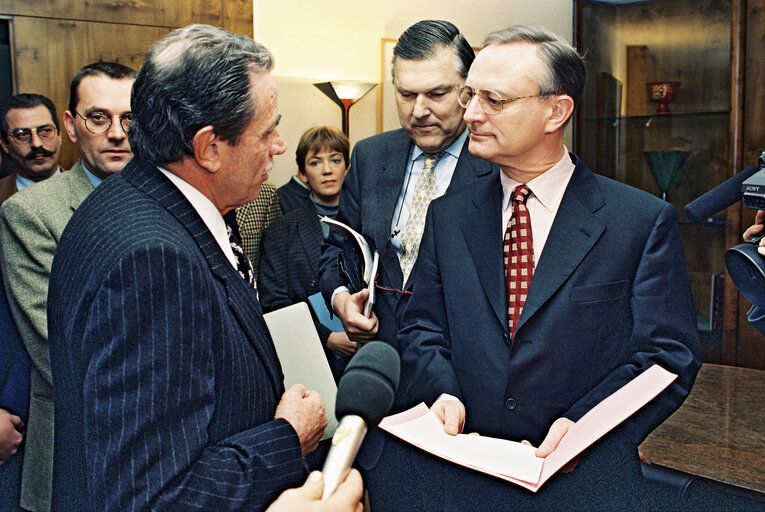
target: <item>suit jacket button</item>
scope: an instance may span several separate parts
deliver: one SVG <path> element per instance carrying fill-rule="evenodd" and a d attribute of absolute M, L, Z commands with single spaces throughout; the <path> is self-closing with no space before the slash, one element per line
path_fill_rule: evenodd
<path fill-rule="evenodd" d="M 310 287 L 313 288 L 317 287 L 316 286 L 316 281 L 314 280 L 313 279 L 310 283 Z"/>
<path fill-rule="evenodd" d="M 513 398 L 509 398 L 505 400 L 504 406 L 509 410 L 513 410 L 516 408 L 517 404 L 516 400 Z"/>
<path fill-rule="evenodd" d="M 503 340 L 506 345 L 510 345 L 510 341 L 509 337 L 507 333 L 503 333 Z"/>

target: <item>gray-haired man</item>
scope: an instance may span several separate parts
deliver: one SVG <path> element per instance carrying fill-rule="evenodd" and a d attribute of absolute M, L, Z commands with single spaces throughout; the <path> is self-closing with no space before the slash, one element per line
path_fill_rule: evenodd
<path fill-rule="evenodd" d="M 152 46 L 134 84 L 129 138 L 135 157 L 126 169 L 100 186 L 77 210 L 60 241 L 52 269 L 49 298 L 49 329 L 56 418 L 53 505 L 56 510 L 172 509 L 261 510 L 283 490 L 300 484 L 306 476 L 302 457 L 315 449 L 327 421 L 319 394 L 296 385 L 284 392 L 281 368 L 259 306 L 248 261 L 229 234 L 222 214 L 255 199 L 275 157 L 286 150 L 277 126 L 280 120 L 270 52 L 250 39 L 208 26 L 194 25 L 173 32 Z"/>

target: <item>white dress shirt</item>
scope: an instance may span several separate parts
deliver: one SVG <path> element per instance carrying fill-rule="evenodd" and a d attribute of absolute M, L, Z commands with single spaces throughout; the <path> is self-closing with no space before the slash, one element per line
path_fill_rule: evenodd
<path fill-rule="evenodd" d="M 186 181 L 164 168 L 158 167 L 170 180 L 186 198 L 197 212 L 209 230 L 234 269 L 238 269 L 238 261 L 231 247 L 225 221 L 220 213 L 212 202 L 202 193 Z"/>

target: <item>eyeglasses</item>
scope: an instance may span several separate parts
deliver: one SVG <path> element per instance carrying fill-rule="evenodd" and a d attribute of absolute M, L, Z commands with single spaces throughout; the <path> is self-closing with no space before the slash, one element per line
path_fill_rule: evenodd
<path fill-rule="evenodd" d="M 9 135 L 19 144 L 25 144 L 30 142 L 33 131 L 42 140 L 48 140 L 54 136 L 58 131 L 54 125 L 50 124 L 46 124 L 35 128 L 18 128 L 12 131 Z"/>
<path fill-rule="evenodd" d="M 468 85 L 462 85 L 459 91 L 458 98 L 458 102 L 462 107 L 467 109 L 473 98 L 477 94 L 479 103 L 483 111 L 488 115 L 495 115 L 501 113 L 505 103 L 509 103 L 518 100 L 527 98 L 538 97 L 539 94 L 528 95 L 505 99 L 498 93 L 494 91 L 483 89 L 475 89 Z"/>
<path fill-rule="evenodd" d="M 127 134 L 129 128 L 133 119 L 133 113 L 127 113 L 121 116 L 118 115 L 110 116 L 101 112 L 94 112 L 84 116 L 78 112 L 75 113 L 83 120 L 88 131 L 94 134 L 101 134 L 107 132 L 112 125 L 113 119 L 117 118 L 123 131 Z"/>

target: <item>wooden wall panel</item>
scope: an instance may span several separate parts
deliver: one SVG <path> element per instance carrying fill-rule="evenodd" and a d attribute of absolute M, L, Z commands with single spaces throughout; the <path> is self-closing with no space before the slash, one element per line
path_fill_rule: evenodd
<path fill-rule="evenodd" d="M 117 23 L 173 27 L 183 26 L 192 23 L 204 23 L 218 26 L 222 25 L 222 4 L 232 0 L 188 0 L 184 1 L 172 0 L 94 0 L 90 1 L 72 0 L 0 0 L 0 13 L 14 15 Z M 250 1 L 250 17 L 252 10 Z"/>
<path fill-rule="evenodd" d="M 763 86 L 765 82 L 765 66 L 762 49 L 765 48 L 765 0 L 748 0 L 747 6 L 746 43 L 745 67 L 746 81 L 744 105 L 744 131 L 743 138 L 744 148 L 743 152 L 744 166 L 755 165 L 759 156 L 765 149 L 765 90 Z"/>
<path fill-rule="evenodd" d="M 253 37 L 253 0 L 225 0 L 223 3 L 223 27 L 230 31 L 241 34 Z"/>
<path fill-rule="evenodd" d="M 84 65 L 99 60 L 120 62 L 137 70 L 143 61 L 146 52 L 153 43 L 173 29 L 193 23 L 202 23 L 218 26 L 253 37 L 253 3 L 249 0 L 116 0 L 0 0 L 0 14 L 13 16 L 14 63 L 16 92 L 36 92 L 52 98 L 58 110 L 60 118 L 68 103 L 68 85 L 74 73 Z M 71 167 L 77 158 L 77 151 L 65 134 L 60 163 L 65 168 Z"/>
<path fill-rule="evenodd" d="M 172 29 L 164 27 L 155 27 L 21 17 L 14 17 L 15 59 L 17 92 L 35 92 L 49 97 L 57 107 L 60 122 L 62 113 L 67 109 L 69 93 L 68 89 L 71 78 L 84 65 L 98 60 L 119 62 L 138 70 L 150 45 Z M 77 149 L 69 141 L 67 135 L 63 134 L 64 143 L 61 156 L 61 165 L 66 169 L 71 168 L 77 157 Z"/>

